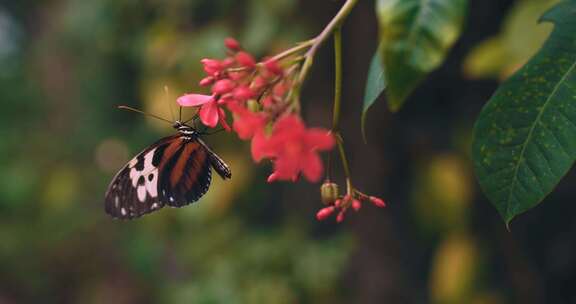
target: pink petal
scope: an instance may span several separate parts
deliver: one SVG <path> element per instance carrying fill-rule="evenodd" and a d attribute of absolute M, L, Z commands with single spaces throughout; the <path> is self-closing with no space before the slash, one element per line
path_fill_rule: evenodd
<path fill-rule="evenodd" d="M 298 116 L 294 115 L 289 115 L 281 118 L 275 123 L 274 128 L 274 133 L 282 133 L 297 134 L 305 130 L 304 124 Z"/>
<path fill-rule="evenodd" d="M 226 116 L 225 111 L 221 108 L 218 109 L 219 117 L 219 121 L 223 128 L 228 132 L 232 131 L 231 127 L 228 124 L 226 120 Z"/>
<path fill-rule="evenodd" d="M 335 139 L 333 135 L 330 131 L 324 129 L 316 128 L 311 128 L 306 133 L 306 146 L 312 149 L 324 151 L 325 150 L 329 150 L 333 148 L 335 144 Z"/>
<path fill-rule="evenodd" d="M 294 157 L 286 157 L 286 155 L 277 155 L 274 161 L 274 172 L 278 180 L 296 181 L 299 173 L 301 169 L 300 164 L 301 166 L 301 159 Z"/>
<path fill-rule="evenodd" d="M 177 99 L 177 103 L 181 106 L 186 107 L 191 107 L 203 105 L 211 101 L 213 98 L 212 96 L 200 94 L 188 94 L 182 96 Z"/>
<path fill-rule="evenodd" d="M 255 162 L 260 162 L 263 158 L 275 156 L 275 151 L 272 150 L 270 145 L 263 131 L 259 131 L 261 132 L 256 132 L 252 139 L 251 146 L 251 153 L 253 158 Z"/>
<path fill-rule="evenodd" d="M 219 118 L 219 110 L 216 102 L 208 102 L 210 103 L 205 103 L 200 110 L 199 116 L 203 124 L 210 127 L 214 127 L 218 124 Z"/>
<path fill-rule="evenodd" d="M 302 169 L 305 177 L 311 182 L 315 182 L 319 181 L 323 172 L 323 167 L 322 162 L 319 156 L 315 153 L 308 153 L 303 160 Z"/>

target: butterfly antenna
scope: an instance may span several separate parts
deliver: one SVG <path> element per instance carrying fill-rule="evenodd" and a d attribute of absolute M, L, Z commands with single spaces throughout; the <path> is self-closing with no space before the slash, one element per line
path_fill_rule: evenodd
<path fill-rule="evenodd" d="M 183 120 L 182 119 L 182 106 L 179 106 L 179 121 Z"/>
<path fill-rule="evenodd" d="M 166 101 L 169 105 L 170 112 L 172 120 L 174 120 L 174 113 L 173 109 L 172 104 L 170 101 L 170 96 L 168 86 L 165 85 L 164 87 L 165 97 Z"/>
<path fill-rule="evenodd" d="M 161 120 L 171 124 L 173 124 L 173 121 L 171 121 L 162 117 L 152 114 L 142 111 L 138 109 L 133 108 L 128 106 L 121 105 L 117 107 L 119 108 L 117 109 L 122 109 L 131 111 L 135 112 Z"/>

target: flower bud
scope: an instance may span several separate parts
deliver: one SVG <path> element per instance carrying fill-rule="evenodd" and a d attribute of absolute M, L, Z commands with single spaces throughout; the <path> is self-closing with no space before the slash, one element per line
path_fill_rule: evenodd
<path fill-rule="evenodd" d="M 213 75 L 219 72 L 223 69 L 223 66 L 218 60 L 205 58 L 201 60 L 202 65 L 203 64 L 205 72 L 209 74 L 209 75 Z"/>
<path fill-rule="evenodd" d="M 269 59 L 264 62 L 264 65 L 269 72 L 276 75 L 280 75 L 283 74 L 283 70 L 276 60 L 272 59 Z"/>
<path fill-rule="evenodd" d="M 268 81 L 262 77 L 260 76 L 256 76 L 253 81 L 252 80 L 251 86 L 253 90 L 258 91 L 265 87 L 268 83 Z"/>
<path fill-rule="evenodd" d="M 336 218 L 337 223 L 341 223 L 344 219 L 345 212 L 346 210 L 344 209 L 340 211 Z"/>
<path fill-rule="evenodd" d="M 242 79 L 248 76 L 248 75 L 249 74 L 244 71 L 238 71 L 234 72 L 229 72 L 228 75 L 229 78 L 234 81 L 239 81 L 244 80 Z"/>
<path fill-rule="evenodd" d="M 359 200 L 355 199 L 353 199 L 352 202 L 352 207 L 354 210 L 355 211 L 359 211 L 361 208 L 361 202 Z"/>
<path fill-rule="evenodd" d="M 208 86 L 214 83 L 214 77 L 210 76 L 203 78 L 199 83 L 200 86 Z"/>
<path fill-rule="evenodd" d="M 266 96 L 266 97 L 262 99 L 262 103 L 263 107 L 268 109 L 268 108 L 272 107 L 275 103 L 274 98 L 270 96 Z"/>
<path fill-rule="evenodd" d="M 328 181 L 327 181 L 322 184 L 320 189 L 322 202 L 327 205 L 333 204 L 338 198 L 339 194 L 338 189 L 338 185 L 335 183 Z"/>
<path fill-rule="evenodd" d="M 280 82 L 274 86 L 273 89 L 273 94 L 278 97 L 282 97 L 283 96 L 287 93 L 289 88 L 287 84 L 283 82 Z"/>
<path fill-rule="evenodd" d="M 233 65 L 235 62 L 234 58 L 228 57 L 226 58 L 222 61 L 223 68 L 227 68 Z"/>
<path fill-rule="evenodd" d="M 267 179 L 267 183 L 272 183 L 278 180 L 278 176 L 277 173 L 273 172 L 275 173 L 270 174 L 268 178 Z"/>
<path fill-rule="evenodd" d="M 331 206 L 330 207 L 326 207 L 318 211 L 316 215 L 317 220 L 322 221 L 329 217 L 336 209 L 335 207 Z"/>
<path fill-rule="evenodd" d="M 376 206 L 382 208 L 386 207 L 386 203 L 381 199 L 377 197 L 371 196 L 369 198 L 370 202 L 374 204 Z"/>
<path fill-rule="evenodd" d="M 225 47 L 232 51 L 236 51 L 240 50 L 240 45 L 239 43 L 236 39 L 229 37 L 224 40 Z"/>
<path fill-rule="evenodd" d="M 340 208 L 342 204 L 342 200 L 341 199 L 337 199 L 336 201 L 335 199 L 334 206 L 337 206 L 335 207 Z"/>
<path fill-rule="evenodd" d="M 240 101 L 245 101 L 251 98 L 255 97 L 255 94 L 249 87 L 245 86 L 238 86 L 234 91 L 234 98 Z"/>
<path fill-rule="evenodd" d="M 248 68 L 252 68 L 254 67 L 256 63 L 253 57 L 249 54 L 245 52 L 238 52 L 240 53 L 236 54 L 236 61 L 242 66 Z"/>
<path fill-rule="evenodd" d="M 218 81 L 217 81 L 212 88 L 212 92 L 215 94 L 219 94 L 220 95 L 225 94 L 233 90 L 235 85 L 231 80 L 227 79 L 223 79 Z"/>

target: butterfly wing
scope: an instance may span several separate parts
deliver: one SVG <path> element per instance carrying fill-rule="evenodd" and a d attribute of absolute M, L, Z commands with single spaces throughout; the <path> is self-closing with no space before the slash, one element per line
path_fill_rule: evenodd
<path fill-rule="evenodd" d="M 197 140 L 182 137 L 171 143 L 166 149 L 166 156 L 160 165 L 161 169 L 160 178 L 160 186 L 159 190 L 161 198 L 166 204 L 172 207 L 181 207 L 197 201 L 201 197 L 208 191 L 211 181 L 211 164 L 208 152 Z"/>
<path fill-rule="evenodd" d="M 114 218 L 127 219 L 135 218 L 159 209 L 164 206 L 164 201 L 158 192 L 158 186 L 160 178 L 160 169 L 165 150 L 173 143 L 179 139 L 178 135 L 163 138 L 151 145 L 126 164 L 116 175 L 111 182 L 105 195 L 105 212 Z"/>
<path fill-rule="evenodd" d="M 196 139 L 203 147 L 207 152 L 211 165 L 214 169 L 220 176 L 224 180 L 232 178 L 231 177 L 231 171 L 227 164 L 214 152 L 211 149 L 201 138 Z"/>
<path fill-rule="evenodd" d="M 135 157 L 116 175 L 108 188 L 105 199 L 105 211 L 114 218 L 129 219 L 141 216 L 159 209 L 166 205 L 173 207 L 181 207 L 197 201 L 208 191 L 211 182 L 212 166 L 223 179 L 231 177 L 230 169 L 221 158 L 216 155 L 200 138 L 192 139 L 186 136 L 174 135 L 160 140 L 143 151 Z"/>

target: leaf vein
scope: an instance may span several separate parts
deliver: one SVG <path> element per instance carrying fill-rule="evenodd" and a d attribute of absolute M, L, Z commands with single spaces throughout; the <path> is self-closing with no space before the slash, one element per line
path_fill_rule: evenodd
<path fill-rule="evenodd" d="M 538 114 L 527 136 L 526 140 L 522 146 L 522 149 L 520 153 L 520 159 L 521 161 L 524 157 L 528 144 L 531 140 L 535 128 L 542 118 L 542 114 L 546 111 L 547 107 L 551 104 L 552 97 L 556 95 L 559 89 L 561 84 L 566 80 L 569 74 L 573 71 L 576 66 L 576 59 L 572 65 L 561 78 L 559 82 L 554 86 L 553 90 L 544 103 L 541 110 Z M 510 187 L 510 191 L 508 197 L 506 201 L 506 213 L 509 214 L 511 206 L 510 202 L 514 191 L 515 186 L 518 180 L 518 172 L 521 162 L 519 160 L 515 167 L 511 186 Z"/>

